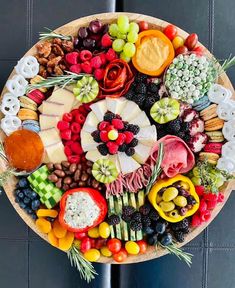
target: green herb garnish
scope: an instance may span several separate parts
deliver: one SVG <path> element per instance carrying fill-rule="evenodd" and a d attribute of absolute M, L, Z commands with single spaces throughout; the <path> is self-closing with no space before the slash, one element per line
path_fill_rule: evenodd
<path fill-rule="evenodd" d="M 39 39 L 42 40 L 47 40 L 55 38 L 61 38 L 59 39 L 71 41 L 72 40 L 72 36 L 66 36 L 55 32 L 49 28 L 45 27 L 43 28 L 48 31 L 46 32 L 40 32 L 39 35 Z"/>

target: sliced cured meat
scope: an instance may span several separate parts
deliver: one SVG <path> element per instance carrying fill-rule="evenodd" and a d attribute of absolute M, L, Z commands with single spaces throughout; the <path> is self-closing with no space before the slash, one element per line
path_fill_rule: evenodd
<path fill-rule="evenodd" d="M 180 173 L 185 173 L 192 169 L 195 164 L 195 160 L 194 155 L 190 149 L 184 141 L 178 137 L 170 135 L 166 135 L 166 136 L 160 139 L 153 148 L 151 154 L 151 165 L 154 165 L 157 158 L 159 143 L 164 143 L 164 153 L 163 160 L 161 164 L 162 169 L 166 176 L 170 178 Z"/>

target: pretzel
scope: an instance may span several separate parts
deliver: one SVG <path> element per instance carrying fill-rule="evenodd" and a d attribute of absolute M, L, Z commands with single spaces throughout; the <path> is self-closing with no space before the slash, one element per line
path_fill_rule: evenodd
<path fill-rule="evenodd" d="M 37 60 L 34 56 L 26 56 L 20 59 L 15 67 L 16 72 L 21 75 L 25 78 L 32 78 L 38 74 L 39 70 L 39 64 Z"/>

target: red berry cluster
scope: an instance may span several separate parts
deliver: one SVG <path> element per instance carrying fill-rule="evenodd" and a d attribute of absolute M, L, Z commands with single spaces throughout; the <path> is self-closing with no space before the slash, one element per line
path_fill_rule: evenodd
<path fill-rule="evenodd" d="M 97 146 L 100 153 L 104 156 L 108 154 L 115 155 L 118 151 L 125 152 L 129 156 L 134 155 L 135 151 L 134 147 L 138 144 L 138 140 L 134 137 L 139 131 L 139 126 L 131 124 L 122 120 L 121 116 L 108 111 L 104 116 L 104 120 L 98 124 L 97 129 L 91 134 L 95 142 L 100 143 L 104 143 Z M 117 131 L 117 136 L 115 140 L 110 139 L 109 134 L 111 130 Z"/>
<path fill-rule="evenodd" d="M 222 193 L 216 194 L 210 193 L 206 193 L 205 188 L 202 186 L 195 186 L 196 191 L 200 198 L 200 205 L 198 210 L 192 217 L 192 221 L 191 223 L 192 227 L 196 227 L 201 225 L 204 222 L 208 222 L 211 217 L 211 210 L 213 210 L 219 202 L 220 203 L 224 201 L 224 196 Z"/>
<path fill-rule="evenodd" d="M 60 136 L 63 141 L 64 147 L 65 145 L 64 151 L 66 155 L 69 162 L 72 163 L 80 163 L 83 152 L 82 148 L 79 142 L 80 138 L 80 132 L 83 125 L 85 121 L 86 117 L 90 110 L 89 106 L 87 104 L 83 104 L 77 109 L 72 110 L 70 113 L 65 113 L 62 118 L 57 124 L 57 128 L 58 128 L 60 132 Z"/>
<path fill-rule="evenodd" d="M 109 48 L 107 52 L 103 52 L 97 55 L 92 54 L 92 52 L 88 50 L 83 50 L 80 52 L 77 51 L 69 53 L 65 55 L 65 59 L 70 71 L 78 74 L 82 72 L 90 74 L 94 73 L 93 74 L 97 81 L 98 81 L 102 80 L 104 76 L 105 66 L 111 61 L 117 58 L 117 55 L 115 51 L 111 48 Z M 102 37 L 102 39 L 104 38 L 103 42 L 108 42 L 107 36 L 105 39 L 106 34 Z M 110 47 L 112 44 L 112 42 L 110 38 L 111 43 Z M 104 44 L 108 46 L 108 43 Z"/>

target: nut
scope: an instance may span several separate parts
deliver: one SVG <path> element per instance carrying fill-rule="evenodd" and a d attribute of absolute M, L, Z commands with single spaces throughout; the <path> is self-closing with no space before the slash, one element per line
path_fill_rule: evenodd
<path fill-rule="evenodd" d="M 43 57 L 36 56 L 37 59 L 39 63 L 40 64 L 44 66 L 46 66 L 48 61 L 49 60 Z"/>
<path fill-rule="evenodd" d="M 53 38 L 52 43 L 55 44 L 59 45 L 60 47 L 62 44 L 62 40 L 59 38 Z"/>
<path fill-rule="evenodd" d="M 56 75 L 63 75 L 63 71 L 62 70 L 59 66 L 60 65 L 56 65 L 54 69 L 55 76 Z"/>
<path fill-rule="evenodd" d="M 50 162 L 46 164 L 47 167 L 49 171 L 53 171 L 54 167 L 54 164 Z"/>
<path fill-rule="evenodd" d="M 57 164 L 54 164 L 55 169 L 62 170 L 62 165 L 59 163 L 55 163 Z"/>
<path fill-rule="evenodd" d="M 56 184 L 56 187 L 60 189 L 62 186 L 62 179 L 61 178 L 56 182 L 55 186 Z"/>
<path fill-rule="evenodd" d="M 52 49 L 52 50 L 55 54 L 59 56 L 63 56 L 64 54 L 64 53 L 61 47 L 57 44 L 53 44 Z"/>
<path fill-rule="evenodd" d="M 77 168 L 77 164 L 75 163 L 74 163 L 70 165 L 69 170 L 70 172 L 74 173 L 75 172 Z"/>
<path fill-rule="evenodd" d="M 80 180 L 81 172 L 81 170 L 76 170 L 75 174 L 74 175 L 74 179 L 76 182 Z"/>
<path fill-rule="evenodd" d="M 62 47 L 65 52 L 72 52 L 74 50 L 74 46 L 72 41 L 64 40 L 62 42 Z"/>
<path fill-rule="evenodd" d="M 61 163 L 63 167 L 68 168 L 70 165 L 71 164 L 67 161 L 62 161 Z"/>
<path fill-rule="evenodd" d="M 56 183 L 58 181 L 58 177 L 54 174 L 50 174 L 48 177 L 48 180 L 54 183 Z"/>
<path fill-rule="evenodd" d="M 58 65 L 62 58 L 61 56 L 58 56 L 48 61 L 47 66 L 48 67 L 53 67 L 53 68 L 57 65 Z"/>
<path fill-rule="evenodd" d="M 36 44 L 37 52 L 38 50 L 39 55 L 41 55 L 46 58 L 50 55 L 51 51 L 51 48 L 52 44 L 50 42 L 46 41 L 42 42 L 44 43 L 40 43 Z"/>
<path fill-rule="evenodd" d="M 70 177 L 65 177 L 63 181 L 64 184 L 71 184 L 72 182 L 72 178 Z"/>

